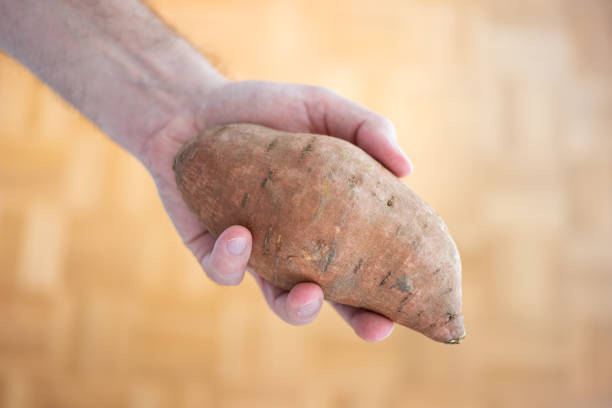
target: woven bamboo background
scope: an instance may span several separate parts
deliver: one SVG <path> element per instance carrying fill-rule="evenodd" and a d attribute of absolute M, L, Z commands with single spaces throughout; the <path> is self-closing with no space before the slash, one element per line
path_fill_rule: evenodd
<path fill-rule="evenodd" d="M 328 306 L 314 325 L 298 328 L 285 325 L 270 313 L 251 278 L 236 288 L 219 288 L 206 279 L 171 227 L 146 171 L 13 60 L 0 55 L 0 407 L 41 407 L 611 407 L 612 398 L 612 3 L 608 0 L 461 1 L 343 0 L 337 2 L 268 0 L 156 0 L 150 4 L 235 79 L 257 78 L 325 85 L 388 116 L 396 124 L 401 144 L 415 162 L 416 172 L 405 180 L 442 214 L 457 242 L 464 262 L 464 311 L 469 338 L 460 346 L 440 345 L 399 326 L 388 340 L 374 345 L 359 341 Z"/>

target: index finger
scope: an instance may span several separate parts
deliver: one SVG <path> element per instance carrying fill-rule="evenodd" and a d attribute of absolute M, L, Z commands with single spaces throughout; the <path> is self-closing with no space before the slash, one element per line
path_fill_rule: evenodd
<path fill-rule="evenodd" d="M 394 126 L 388 119 L 327 89 L 316 88 L 312 95 L 306 99 L 305 105 L 314 133 L 321 133 L 341 138 L 353 143 L 372 156 L 397 176 L 402 177 L 411 173 L 413 169 L 411 161 L 398 145 Z"/>

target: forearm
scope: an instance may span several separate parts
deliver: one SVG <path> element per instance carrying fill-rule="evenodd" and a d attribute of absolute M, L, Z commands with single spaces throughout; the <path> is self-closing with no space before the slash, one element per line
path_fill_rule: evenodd
<path fill-rule="evenodd" d="M 136 0 L 0 0 L 0 47 L 29 68 L 35 74 L 52 87 L 113 139 L 139 157 L 148 136 L 185 111 L 197 109 L 207 90 L 223 80 L 221 75 L 186 41 L 174 33 L 144 5 Z"/>

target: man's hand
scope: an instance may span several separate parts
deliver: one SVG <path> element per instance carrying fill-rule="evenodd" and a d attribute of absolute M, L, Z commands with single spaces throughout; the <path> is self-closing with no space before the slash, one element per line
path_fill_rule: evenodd
<path fill-rule="evenodd" d="M 177 191 L 172 169 L 173 157 L 182 143 L 207 127 L 226 123 L 251 122 L 282 130 L 328 134 L 355 143 L 400 177 L 411 172 L 411 164 L 395 143 L 394 129 L 388 120 L 327 90 L 316 87 L 260 82 L 228 82 L 184 39 L 178 36 L 138 0 L 44 0 L 0 0 L 0 47 L 25 65 L 93 122 L 110 137 L 143 162 L 155 179 L 163 202 L 180 235 L 212 280 L 220 284 L 236 285 L 243 279 L 251 248 L 251 234 L 243 227 L 231 226 L 215 240 L 190 212 Z M 288 293 L 276 288 L 251 271 L 273 311 L 290 324 L 305 324 L 316 318 L 322 303 L 322 290 L 314 283 L 300 283 Z M 386 337 L 392 330 L 392 322 L 377 314 L 335 303 L 335 308 L 363 339 L 375 342 Z"/>
<path fill-rule="evenodd" d="M 244 82 L 224 82 L 208 93 L 200 108 L 194 115 L 178 117 L 150 138 L 144 149 L 144 162 L 155 179 L 164 204 L 186 246 L 191 250 L 210 278 L 218 284 L 237 285 L 242 281 L 246 268 L 253 275 L 272 310 L 287 323 L 298 325 L 307 324 L 316 318 L 322 305 L 323 295 L 321 288 L 313 283 L 300 283 L 288 292 L 281 290 L 263 279 L 247 265 L 251 249 L 251 236 L 248 230 L 240 226 L 233 226 L 225 230 L 216 240 L 199 222 L 183 202 L 177 190 L 172 165 L 174 155 L 184 142 L 206 128 L 222 124 L 243 122 L 260 124 L 281 130 L 325 134 L 345 139 L 357 145 L 382 163 L 398 176 L 403 176 L 411 172 L 411 164 L 396 144 L 394 128 L 388 120 L 328 90 L 316 87 L 265 82 L 248 81 Z M 378 341 L 387 337 L 392 331 L 393 325 L 391 321 L 375 313 L 339 304 L 332 304 L 335 308 L 360 337 L 368 341 Z"/>

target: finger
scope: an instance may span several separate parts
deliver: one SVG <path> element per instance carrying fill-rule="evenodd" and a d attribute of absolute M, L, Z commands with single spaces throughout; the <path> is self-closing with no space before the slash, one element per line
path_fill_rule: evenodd
<path fill-rule="evenodd" d="M 413 169 L 411 161 L 398 145 L 394 126 L 388 119 L 360 105 L 324 88 L 310 88 L 305 105 L 314 133 L 322 133 L 342 138 L 357 145 L 385 166 L 397 176 L 402 177 L 411 173 Z"/>
<path fill-rule="evenodd" d="M 316 284 L 309 282 L 298 283 L 289 291 L 285 291 L 271 284 L 260 276 L 250 268 L 248 268 L 261 289 L 265 299 L 272 311 L 284 321 L 290 324 L 298 326 L 307 324 L 313 321 L 318 315 L 323 303 L 323 294 L 321 288 Z"/>
<path fill-rule="evenodd" d="M 370 342 L 377 342 L 383 340 L 389 336 L 393 330 L 393 322 L 385 317 L 376 313 L 361 309 L 333 302 L 330 302 L 343 319 L 350 325 L 358 336 L 364 340 Z"/>
<path fill-rule="evenodd" d="M 205 232 L 195 239 L 188 243 L 188 245 L 195 255 L 210 279 L 219 284 L 226 285 L 237 285 L 242 281 L 251 250 L 252 237 L 248 229 L 241 226 L 232 226 L 225 230 L 215 241 L 213 236 L 207 232 Z"/>
<path fill-rule="evenodd" d="M 197 218 L 176 192 L 176 186 L 174 178 L 164 174 L 156 178 L 156 182 L 165 207 L 184 243 L 192 252 L 208 276 L 216 283 L 227 285 L 236 285 L 241 282 L 244 275 L 244 271 L 250 255 L 252 239 L 250 232 L 246 228 L 239 226 L 234 226 L 227 229 L 220 235 L 218 240 L 204 228 Z"/>

